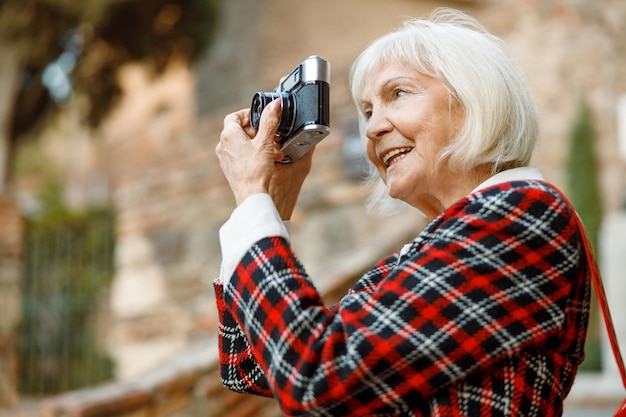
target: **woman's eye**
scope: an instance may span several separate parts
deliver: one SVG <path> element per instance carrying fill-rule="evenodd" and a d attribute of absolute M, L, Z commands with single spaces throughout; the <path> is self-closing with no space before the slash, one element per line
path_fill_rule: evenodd
<path fill-rule="evenodd" d="M 405 95 L 406 93 L 407 92 L 401 89 L 396 89 L 393 91 L 394 97 L 396 97 L 397 98 Z"/>
<path fill-rule="evenodd" d="M 372 113 L 372 111 L 370 110 L 365 110 L 362 112 L 366 120 L 367 120 L 371 119 Z"/>

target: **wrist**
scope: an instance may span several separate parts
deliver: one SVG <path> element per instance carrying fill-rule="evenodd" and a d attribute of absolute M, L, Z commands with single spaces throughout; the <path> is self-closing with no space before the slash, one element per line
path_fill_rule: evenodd
<path fill-rule="evenodd" d="M 234 193 L 236 205 L 238 206 L 242 204 L 246 199 L 253 195 L 260 194 L 268 194 L 268 190 L 263 187 L 248 187 L 235 193 Z"/>
<path fill-rule="evenodd" d="M 272 196 L 277 210 L 280 216 L 283 221 L 290 220 L 298 199 L 300 190 L 300 186 L 296 188 L 289 191 L 291 192 L 282 195 L 276 196 Z"/>
<path fill-rule="evenodd" d="M 286 221 L 290 220 L 295 207 L 295 201 L 293 202 L 286 202 L 282 204 L 276 206 L 276 208 L 281 218 L 281 220 Z"/>

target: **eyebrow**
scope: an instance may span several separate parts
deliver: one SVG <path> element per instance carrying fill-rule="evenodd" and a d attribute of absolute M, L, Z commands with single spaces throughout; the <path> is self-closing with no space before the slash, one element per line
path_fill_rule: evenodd
<path fill-rule="evenodd" d="M 387 85 L 397 81 L 406 79 L 414 81 L 418 81 L 418 79 L 414 77 L 408 76 L 397 76 L 387 80 L 381 87 L 381 89 L 383 89 L 388 86 Z"/>
<path fill-rule="evenodd" d="M 416 77 L 402 75 L 400 76 L 396 76 L 389 79 L 384 82 L 378 90 L 377 92 L 378 94 L 386 89 L 388 85 L 400 80 L 404 80 L 419 81 Z M 365 100 L 360 100 L 359 102 L 361 106 L 366 105 L 364 104 L 369 104 L 369 102 Z"/>

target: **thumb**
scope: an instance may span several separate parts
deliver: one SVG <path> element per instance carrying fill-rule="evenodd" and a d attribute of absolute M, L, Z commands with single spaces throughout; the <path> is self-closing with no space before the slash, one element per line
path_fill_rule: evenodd
<path fill-rule="evenodd" d="M 262 146 L 273 149 L 275 137 L 280 122 L 281 114 L 282 100 L 279 98 L 273 101 L 263 109 L 260 120 L 258 132 L 255 139 L 259 140 L 263 142 Z"/>

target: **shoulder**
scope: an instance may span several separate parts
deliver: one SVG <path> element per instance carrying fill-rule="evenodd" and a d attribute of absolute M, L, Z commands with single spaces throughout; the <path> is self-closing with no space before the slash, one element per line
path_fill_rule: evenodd
<path fill-rule="evenodd" d="M 364 274 L 349 292 L 352 294 L 363 291 L 370 292 L 376 289 L 379 283 L 389 275 L 397 265 L 399 253 L 394 253 L 379 261 L 368 271 Z"/>
<path fill-rule="evenodd" d="M 507 182 L 491 186 L 473 193 L 460 200 L 447 210 L 429 226 L 431 237 L 438 237 L 446 241 L 466 238 L 516 240 L 521 239 L 531 241 L 536 238 L 545 241 L 578 240 L 575 213 L 561 192 L 553 185 L 544 181 L 530 180 Z"/>
<path fill-rule="evenodd" d="M 491 186 L 473 193 L 456 203 L 449 211 L 448 216 L 457 216 L 461 214 L 477 216 L 492 220 L 505 218 L 511 221 L 537 218 L 547 221 L 553 218 L 569 221 L 573 218 L 574 212 L 561 191 L 556 187 L 548 182 L 537 180 L 527 180 L 525 181 L 512 181 Z"/>

